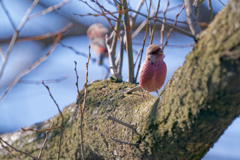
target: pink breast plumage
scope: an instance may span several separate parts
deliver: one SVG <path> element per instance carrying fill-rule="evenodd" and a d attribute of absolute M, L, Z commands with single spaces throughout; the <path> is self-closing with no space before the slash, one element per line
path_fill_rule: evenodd
<path fill-rule="evenodd" d="M 166 65 L 164 61 L 160 61 L 158 62 L 152 63 L 148 61 L 144 61 L 145 64 L 142 64 L 139 75 L 139 83 L 142 88 L 150 92 L 159 90 L 163 85 L 166 77 L 167 69 Z"/>

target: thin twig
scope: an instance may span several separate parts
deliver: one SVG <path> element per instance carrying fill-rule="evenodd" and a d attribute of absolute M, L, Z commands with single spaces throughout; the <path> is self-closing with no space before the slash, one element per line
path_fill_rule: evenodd
<path fill-rule="evenodd" d="M 81 142 L 80 143 L 81 147 L 82 159 L 85 160 L 85 155 L 83 141 L 83 124 L 82 126 L 83 118 L 83 111 L 81 102 L 80 97 L 81 97 L 79 89 L 78 81 L 79 77 L 77 71 L 77 63 L 78 62 L 74 61 L 75 65 L 75 68 L 74 68 L 76 76 L 76 84 L 78 96 L 78 104 L 80 112 L 80 138 Z M 89 51 L 90 53 L 90 48 Z"/>
<path fill-rule="evenodd" d="M 0 96 L 0 101 L 3 100 L 3 99 L 5 96 L 12 88 L 16 83 L 18 83 L 21 78 L 33 70 L 37 67 L 44 61 L 46 60 L 48 56 L 52 53 L 55 48 L 57 44 L 60 40 L 62 36 L 62 34 L 60 33 L 55 40 L 49 51 L 46 53 L 48 54 L 46 54 L 38 60 L 31 66 L 27 69 L 19 74 L 15 79 L 8 87 L 1 97 Z"/>
<path fill-rule="evenodd" d="M 158 0 L 158 4 L 155 16 L 156 19 L 154 20 L 153 31 L 152 29 L 152 34 L 150 42 L 151 45 L 153 43 L 154 33 L 156 29 L 156 21 L 158 14 L 158 13 L 160 6 L 160 0 Z"/>
<path fill-rule="evenodd" d="M 0 137 L 0 141 L 4 142 L 5 144 L 17 152 L 24 154 L 29 157 L 33 158 L 34 159 L 38 159 L 38 158 L 31 155 L 27 153 L 17 149 L 11 145 L 7 142 L 5 141 Z"/>
<path fill-rule="evenodd" d="M 1 44 L 0 46 L 0 55 L 3 62 L 5 58 L 5 56 L 2 49 Z"/>
<path fill-rule="evenodd" d="M 126 91 L 125 94 L 131 94 L 133 92 L 140 90 L 142 90 L 141 86 L 139 85 L 136 86 Z"/>
<path fill-rule="evenodd" d="M 221 0 L 218 0 L 224 7 L 225 5 Z"/>
<path fill-rule="evenodd" d="M 23 18 L 18 27 L 14 32 L 14 35 L 13 35 L 7 50 L 7 52 L 6 52 L 4 61 L 2 63 L 0 70 L 0 78 L 1 78 L 5 67 L 8 59 L 8 57 L 11 51 L 13 46 L 15 43 L 17 38 L 20 31 L 21 30 L 28 19 L 30 14 L 39 1 L 40 0 L 34 0 L 32 4 L 27 11 Z M 1 98 L 0 100 L 1 102 Z"/>
<path fill-rule="evenodd" d="M 173 24 L 168 23 L 164 23 L 166 26 L 174 28 L 175 31 L 176 29 L 176 31 L 185 35 L 192 38 L 196 38 L 194 37 L 196 36 L 183 29 L 172 25 Z M 116 3 L 121 4 L 130 12 L 135 12 L 140 15 L 144 17 L 149 18 L 149 20 L 153 20 L 157 19 L 154 17 L 150 18 L 152 17 L 149 17 L 146 15 L 140 12 L 134 10 L 130 8 L 129 9 L 127 5 L 124 5 L 118 1 L 114 0 Z M 162 24 L 163 22 L 162 20 L 158 19 L 156 21 Z"/>
<path fill-rule="evenodd" d="M 167 44 L 168 42 L 168 40 L 173 30 L 173 28 L 170 28 L 169 33 L 167 35 L 165 43 L 162 47 L 162 51 Z M 180 15 L 184 8 L 184 6 L 185 8 L 184 3 L 179 13 L 176 14 L 176 18 L 174 24 L 174 26 L 177 26 L 177 19 L 179 15 Z"/>
<path fill-rule="evenodd" d="M 61 128 L 61 126 L 56 126 L 54 127 L 53 127 L 45 129 L 38 129 L 40 130 L 29 128 L 21 128 L 24 132 L 27 131 L 33 131 L 38 132 L 51 131 L 52 130 Z"/>
<path fill-rule="evenodd" d="M 185 47 L 191 47 L 195 45 L 193 44 L 179 45 L 171 44 L 167 44 L 167 46 L 174 47 L 184 48 Z M 132 43 L 135 45 L 138 45 L 142 46 L 142 43 L 138 42 L 136 42 Z M 145 43 L 145 45 L 149 45 L 149 43 Z"/>
<path fill-rule="evenodd" d="M 48 138 L 48 134 L 49 130 L 47 130 L 46 133 L 45 138 L 39 153 L 38 158 L 39 159 L 40 159 L 42 154 L 43 148 L 44 148 Z M 53 125 L 53 122 L 50 127 L 51 129 Z"/>
<path fill-rule="evenodd" d="M 44 15 L 48 13 L 54 11 L 52 10 L 56 10 L 60 8 L 65 4 L 71 2 L 71 0 L 63 0 L 63 1 L 55 5 L 49 7 L 33 15 L 29 16 L 29 19 L 31 19 L 41 15 Z"/>
<path fill-rule="evenodd" d="M 148 9 L 147 1 L 145 0 L 146 7 L 148 12 L 148 18 L 146 19 L 149 19 L 149 16 L 151 12 L 154 13 L 156 12 L 152 9 L 152 0 L 150 0 L 149 8 Z M 152 36 L 151 32 L 152 34 L 151 29 L 150 22 L 148 26 L 149 36 L 152 37 Z"/>
<path fill-rule="evenodd" d="M 0 143 L 3 148 L 6 149 L 9 154 L 11 155 L 12 157 L 14 157 L 15 159 L 19 160 L 19 158 L 17 157 L 9 150 L 8 147 L 5 146 L 1 140 L 0 138 Z M 0 137 L 1 138 L 1 137 Z"/>
<path fill-rule="evenodd" d="M 147 25 L 148 21 L 149 23 L 149 18 L 147 19 L 145 19 L 138 27 L 133 33 L 132 35 L 132 39 L 134 39 L 144 27 L 146 24 L 147 26 L 147 29 L 149 24 Z M 153 17 L 154 13 L 153 11 L 149 17 Z"/>
<path fill-rule="evenodd" d="M 93 2 L 98 5 L 100 9 L 104 10 L 105 12 L 109 14 L 114 18 L 118 20 L 118 17 L 117 17 L 104 7 L 103 5 L 99 4 L 99 2 L 94 0 L 90 0 Z M 80 0 L 80 1 L 81 1 L 82 0 Z"/>
<path fill-rule="evenodd" d="M 117 33 L 113 32 L 112 33 L 109 38 L 106 34 L 106 45 L 109 56 L 110 68 L 111 77 L 115 78 L 116 79 L 120 80 L 122 79 L 121 75 L 117 73 L 117 68 L 115 64 L 115 56 L 112 54 L 114 53 L 113 48 L 110 43 L 111 39 L 113 39 L 112 42 L 112 44 L 117 42 L 114 41 L 118 40 L 114 38 L 116 34 Z"/>
<path fill-rule="evenodd" d="M 88 71 L 89 61 L 91 56 L 90 49 L 91 48 L 89 44 L 89 52 L 88 59 L 86 63 L 86 78 L 84 86 L 85 90 L 84 96 L 83 107 L 83 114 L 84 112 L 86 103 L 87 91 L 88 77 Z"/>
<path fill-rule="evenodd" d="M 208 3 L 210 15 L 210 21 L 214 20 L 213 19 L 213 13 L 211 0 L 208 0 Z"/>
<path fill-rule="evenodd" d="M 107 14 L 122 13 L 125 11 L 119 11 L 121 12 L 118 11 L 116 12 L 111 12 L 109 13 L 101 12 L 97 14 L 90 13 L 84 14 L 79 14 L 75 13 L 72 15 L 76 15 L 81 17 L 92 16 L 96 17 L 101 16 L 102 16 L 108 19 L 109 20 L 117 22 L 122 22 L 122 20 L 120 19 L 116 19 L 108 17 L 107 18 Z"/>
<path fill-rule="evenodd" d="M 86 58 L 89 58 L 87 57 L 89 56 L 84 53 L 80 52 L 74 48 L 74 47 L 63 44 L 60 40 L 59 44 L 63 47 L 67 48 L 73 51 L 75 54 L 80 55 Z M 107 70 L 109 70 L 109 67 L 107 65 L 103 64 L 101 66 L 105 68 Z M 96 59 L 91 57 L 90 56 L 90 60 L 95 63 L 96 61 Z"/>
<path fill-rule="evenodd" d="M 73 25 L 73 23 L 69 23 L 61 29 L 55 32 L 43 34 L 43 35 L 36 36 L 23 38 L 20 38 L 16 41 L 27 41 L 31 40 L 29 41 L 36 40 L 40 40 L 48 38 L 57 36 L 59 33 L 63 33 L 62 34 L 69 30 Z"/>
<path fill-rule="evenodd" d="M 62 120 L 61 122 L 60 129 L 60 133 L 59 144 L 57 145 L 59 145 L 57 157 L 57 160 L 59 160 L 61 151 L 61 146 L 62 142 L 61 144 L 64 128 L 64 118 L 62 113 L 59 107 L 59 106 L 56 101 L 52 95 L 48 86 L 46 85 L 45 84 L 43 80 L 42 83 L 48 91 L 50 96 L 54 102 L 57 107 L 57 108 Z"/>
<path fill-rule="evenodd" d="M 128 60 L 128 82 L 129 82 L 133 83 L 134 81 L 134 73 L 133 60 L 132 45 L 131 30 L 129 18 L 128 13 L 128 12 L 127 10 L 124 14 L 124 26 L 126 41 L 126 49 Z M 126 10 L 128 9 L 124 7 L 128 4 L 127 3 L 126 0 L 122 0 L 122 2 L 124 6 L 122 6 L 122 10 Z"/>
<path fill-rule="evenodd" d="M 42 80 L 26 80 L 20 79 L 18 83 L 25 84 L 36 84 L 37 85 L 42 84 Z M 68 78 L 66 77 L 68 76 L 64 76 L 54 79 L 43 80 L 46 82 L 49 83 L 58 83 Z"/>
<path fill-rule="evenodd" d="M 134 12 L 132 15 L 131 27 L 132 26 L 135 24 L 136 19 L 138 15 L 138 14 Z M 143 6 L 144 0 L 140 0 L 138 3 L 138 4 L 135 10 L 138 11 L 140 11 L 141 7 Z"/>
<path fill-rule="evenodd" d="M 115 26 L 114 30 L 116 35 L 113 35 L 113 39 L 114 39 L 112 42 L 112 46 L 111 47 L 113 51 L 114 55 L 115 58 L 116 47 L 117 45 L 117 38 L 121 39 L 119 35 L 117 34 L 119 34 L 121 22 L 119 21 L 117 21 L 115 25 Z M 120 5 L 117 6 L 118 14 L 118 19 L 122 19 L 122 15 L 121 10 L 122 6 Z"/>
<path fill-rule="evenodd" d="M 137 82 L 137 79 L 139 72 L 141 64 L 142 58 L 143 53 L 146 41 L 148 31 L 148 27 L 150 22 L 149 17 L 150 12 L 148 12 L 148 16 L 146 24 L 146 28 L 144 37 L 142 47 L 140 51 L 141 55 L 140 53 L 140 58 L 137 70 L 136 75 L 134 81 Z"/>
<path fill-rule="evenodd" d="M 129 128 L 135 132 L 135 133 L 139 135 L 139 133 L 137 133 L 137 132 L 134 125 L 131 125 L 122 121 L 117 119 L 117 118 L 111 116 L 107 116 L 107 120 L 111 120 L 120 124 Z"/>
<path fill-rule="evenodd" d="M 140 57 L 140 55 L 142 48 L 140 48 L 137 54 L 137 56 L 134 63 L 134 70 L 135 68 L 135 67 L 139 57 Z"/>
<path fill-rule="evenodd" d="M 7 16 L 9 21 L 10 21 L 11 24 L 15 32 L 17 30 L 16 26 L 14 24 L 13 20 L 10 15 L 3 2 L 1 1 L 3 0 L 0 0 L 1 5 L 3 9 L 3 10 Z"/>
<path fill-rule="evenodd" d="M 182 6 L 182 4 L 181 4 L 171 7 L 168 8 L 167 12 L 174 10 Z M 159 11 L 159 13 L 158 14 L 164 13 L 162 12 L 164 11 Z M 159 16 L 158 15 L 158 17 L 159 17 Z"/>
<path fill-rule="evenodd" d="M 137 143 L 126 142 L 112 137 L 111 139 L 117 142 L 121 143 L 135 146 L 139 146 L 139 144 Z"/>
<path fill-rule="evenodd" d="M 166 19 L 166 12 L 168 8 L 169 4 L 169 0 L 168 0 L 166 6 L 166 7 L 163 11 L 163 16 L 164 14 L 163 22 L 165 23 L 162 23 L 161 32 L 160 36 L 161 35 L 160 43 L 163 50 L 163 44 L 164 34 Z"/>
<path fill-rule="evenodd" d="M 122 31 L 120 31 L 120 50 L 117 60 L 118 58 L 118 64 L 117 62 L 118 66 L 117 64 L 117 70 L 118 74 L 122 75 L 122 71 L 123 59 L 124 45 L 124 36 Z"/>

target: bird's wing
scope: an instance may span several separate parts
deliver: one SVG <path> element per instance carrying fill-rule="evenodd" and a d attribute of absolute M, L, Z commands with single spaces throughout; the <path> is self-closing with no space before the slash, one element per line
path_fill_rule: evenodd
<path fill-rule="evenodd" d="M 106 49 L 105 40 L 102 38 L 95 38 L 91 40 L 91 43 L 98 46 L 102 47 Z"/>

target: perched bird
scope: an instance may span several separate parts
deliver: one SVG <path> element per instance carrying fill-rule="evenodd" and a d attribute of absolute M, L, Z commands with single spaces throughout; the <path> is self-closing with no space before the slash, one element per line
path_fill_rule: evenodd
<path fill-rule="evenodd" d="M 106 57 L 108 56 L 107 49 L 105 42 L 105 36 L 110 34 L 110 30 L 104 26 L 105 25 L 99 23 L 95 23 L 90 26 L 87 31 L 87 35 L 90 41 L 91 46 L 95 54 L 97 54 L 99 57 L 98 61 L 97 61 L 99 65 L 102 65 L 104 57 Z"/>
<path fill-rule="evenodd" d="M 164 57 L 163 52 L 160 47 L 160 46 L 153 44 L 147 48 L 145 59 L 142 65 L 141 66 L 139 74 L 139 83 L 141 87 L 143 90 L 147 90 L 148 92 L 157 91 L 163 86 L 164 82 L 166 77 L 167 69 L 165 62 L 163 60 Z"/>

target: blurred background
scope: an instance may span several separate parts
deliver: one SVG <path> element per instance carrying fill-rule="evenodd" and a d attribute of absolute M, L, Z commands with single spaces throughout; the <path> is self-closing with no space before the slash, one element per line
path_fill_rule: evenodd
<path fill-rule="evenodd" d="M 48 33 L 52 34 L 58 31 L 71 22 L 73 26 L 70 30 L 64 33 L 63 37 L 51 55 L 35 69 L 21 79 L 9 92 L 0 103 L 0 134 L 8 132 L 12 132 L 29 125 L 46 120 L 58 114 L 58 110 L 49 95 L 46 89 L 41 83 L 42 79 L 50 88 L 51 92 L 61 109 L 70 104 L 75 102 L 77 94 L 76 84 L 76 78 L 74 70 L 74 60 L 78 63 L 77 68 L 79 76 L 79 85 L 81 89 L 85 81 L 85 76 L 86 72 L 85 65 L 87 61 L 88 49 L 89 41 L 86 34 L 88 27 L 94 23 L 102 23 L 109 27 L 107 20 L 101 16 L 78 16 L 95 12 L 84 3 L 78 0 L 40 0 L 30 15 L 30 17 L 18 35 L 18 39 L 14 45 L 10 54 L 2 76 L 0 79 L 0 97 L 5 91 L 18 75 L 29 67 L 48 52 L 53 42 L 51 37 L 39 40 L 29 40 L 25 38 L 42 35 Z M 0 0 L 0 51 L 5 54 L 15 30 L 11 22 L 17 27 L 22 20 L 26 12 L 33 2 L 32 0 Z M 203 159 L 206 160 L 216 159 L 221 160 L 240 160 L 240 118 L 237 118 L 225 132 L 219 140 Z M 192 49 L 193 39 L 174 31 L 169 38 L 168 45 L 164 48 L 165 60 L 168 70 L 165 85 L 176 69 L 183 64 L 185 57 Z M 89 69 L 89 83 L 95 80 L 104 79 L 108 71 L 103 66 L 99 66 L 96 62 L 90 60 Z M 174 20 L 177 13 L 182 9 L 183 0 L 170 0 L 169 8 L 174 8 L 166 12 L 166 17 Z M 204 22 L 203 29 L 210 20 L 209 16 L 208 1 L 205 0 L 200 7 L 199 14 L 199 21 Z M 133 39 L 134 59 L 135 61 L 138 51 L 142 46 L 144 35 L 144 30 Z M 214 17 L 228 2 L 228 0 L 214 0 L 212 3 Z M 188 30 L 186 23 L 185 11 L 183 11 L 177 19 L 183 23 L 177 25 Z M 116 11 L 110 0 L 102 0 L 100 3 L 106 8 L 111 11 Z M 160 31 L 161 25 L 157 23 L 157 30 L 155 34 L 153 44 L 160 44 Z M 127 58 L 124 54 L 123 69 L 123 80 L 126 81 L 127 77 Z M 62 6 L 46 14 L 34 15 L 49 7 L 56 8 L 57 4 Z M 159 16 L 163 17 L 162 11 L 166 6 L 166 1 L 161 1 Z M 146 18 L 139 15 L 133 30 Z M 88 0 L 85 1 L 95 9 L 99 10 L 99 6 Z M 137 7 L 137 1 L 129 1 L 129 6 L 134 9 Z M 144 4 L 140 11 L 147 15 L 147 8 Z M 109 60 L 105 57 L 104 64 L 109 67 Z M 157 0 L 153 0 L 153 7 L 157 7 Z M 95 54 L 91 50 L 92 58 L 97 58 Z M 148 36 L 145 49 L 150 40 Z M 3 60 L 1 57 L 0 62 L 0 66 L 2 66 Z M 119 51 L 119 42 L 116 50 Z"/>

